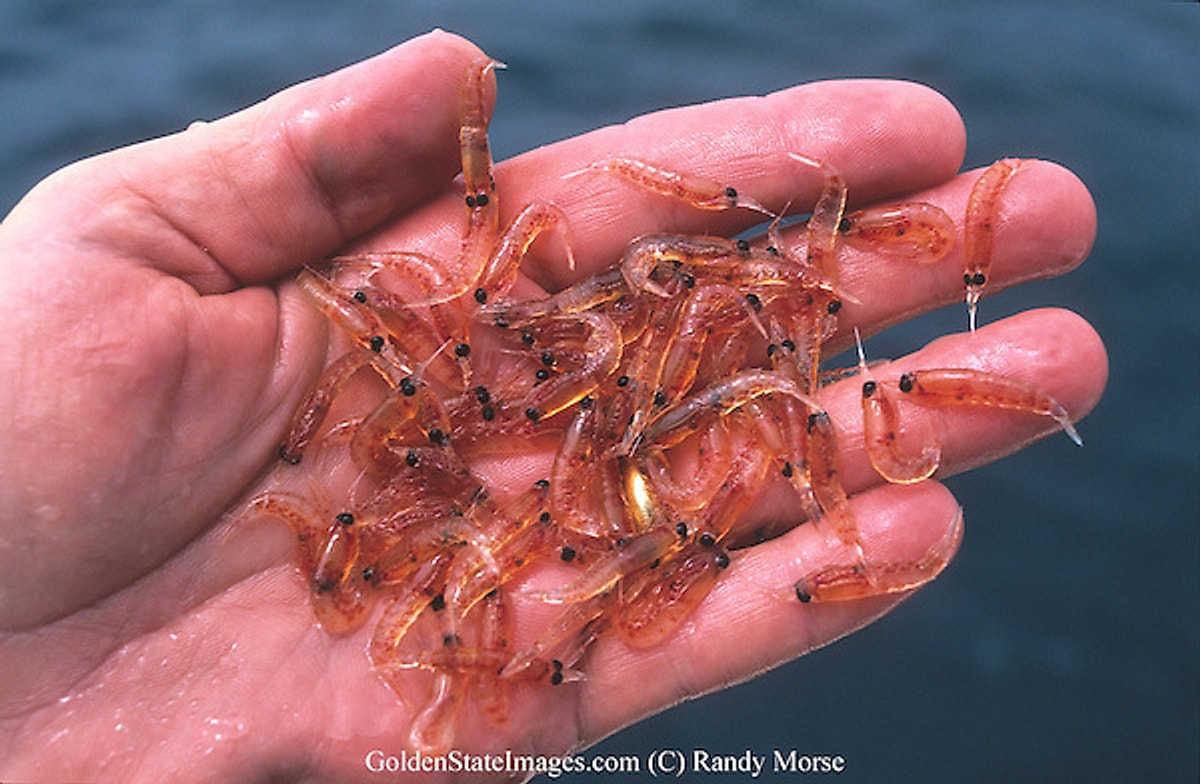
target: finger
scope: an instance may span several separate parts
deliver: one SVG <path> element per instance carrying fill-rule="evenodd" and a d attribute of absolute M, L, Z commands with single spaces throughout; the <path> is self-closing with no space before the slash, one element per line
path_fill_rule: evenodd
<path fill-rule="evenodd" d="M 849 602 L 802 604 L 795 598 L 794 581 L 838 556 L 824 533 L 806 524 L 771 542 L 733 553 L 730 567 L 691 617 L 661 647 L 638 652 L 608 640 L 598 642 L 590 656 L 580 725 L 586 738 L 597 738 L 684 700 L 743 681 L 833 641 L 877 619 L 909 595 L 902 594 Z M 856 497 L 851 506 L 862 533 L 867 557 L 875 562 L 917 559 L 943 537 L 958 515 L 958 505 L 944 486 L 931 482 L 916 486 L 888 486 Z"/>
<path fill-rule="evenodd" d="M 31 205 L 53 198 L 55 215 L 63 214 L 63 202 L 105 206 L 105 210 L 69 210 L 86 224 L 70 223 L 68 230 L 184 279 L 203 293 L 228 291 L 239 284 L 269 281 L 327 254 L 388 217 L 414 206 L 445 187 L 459 170 L 457 137 L 463 76 L 479 52 L 469 41 L 436 31 L 341 71 L 295 86 L 241 112 L 210 123 L 197 123 L 184 132 L 75 164 L 47 180 L 27 198 Z M 37 215 L 36 209 L 13 213 Z"/>
<path fill-rule="evenodd" d="M 1080 265 L 1090 252 L 1096 231 L 1096 208 L 1085 185 L 1070 171 L 1051 163 L 1031 160 L 1024 164 L 1003 192 L 994 224 L 994 252 L 985 297 L 1026 281 L 1060 276 Z M 929 190 L 903 196 L 903 201 L 924 201 L 940 207 L 956 222 L 958 239 L 947 257 L 931 265 L 872 253 L 843 244 L 839 254 L 839 286 L 849 295 L 839 315 L 839 333 L 828 344 L 829 355 L 851 346 L 855 326 L 865 335 L 875 334 L 886 327 L 941 306 L 964 301 L 963 227 L 969 195 L 982 170 L 975 170 Z M 798 232 L 788 232 L 788 238 L 799 243 Z"/>
<path fill-rule="evenodd" d="M 810 83 L 761 97 L 744 97 L 659 112 L 534 150 L 497 166 L 496 177 L 504 216 L 512 216 L 529 203 L 554 203 L 566 212 L 577 268 L 570 272 L 560 251 L 534 252 L 521 269 L 545 288 L 557 289 L 614 265 L 631 239 L 651 232 L 733 233 L 762 222 L 763 215 L 745 210 L 706 212 L 635 186 L 601 170 L 565 177 L 618 156 L 640 159 L 658 166 L 730 185 L 777 210 L 792 202 L 800 210 L 812 205 L 823 186 L 819 174 L 788 157 L 797 151 L 835 164 L 850 181 L 855 200 L 877 200 L 928 187 L 949 179 L 960 166 L 965 142 L 961 120 L 952 105 L 938 93 L 917 84 L 892 81 L 860 80 Z M 393 230 L 378 235 L 365 250 L 429 248 L 421 244 L 424 237 L 439 233 L 445 238 L 443 253 L 453 253 L 464 218 L 457 192 Z M 496 122 L 503 122 L 503 84 L 501 80 L 500 115 Z"/>
<path fill-rule="evenodd" d="M 515 159 L 501 174 L 523 181 L 535 170 L 543 176 L 619 156 L 637 158 L 677 172 L 695 175 L 734 187 L 776 211 L 790 204 L 803 212 L 815 201 L 824 182 L 818 173 L 788 156 L 797 152 L 835 165 L 850 182 L 856 199 L 874 200 L 935 184 L 950 178 L 960 165 L 964 142 L 962 123 L 955 109 L 939 94 L 915 83 L 863 80 L 822 82 L 803 85 L 762 97 L 737 98 L 653 114 Z M 706 212 L 633 186 L 601 172 L 568 180 L 565 189 L 548 196 L 557 203 L 566 204 L 582 273 L 613 263 L 630 239 L 652 232 L 731 233 L 762 222 L 762 216 L 746 210 Z"/>
<path fill-rule="evenodd" d="M 1103 342 L 1091 326 L 1078 315 L 1062 309 L 1042 309 L 1025 312 L 980 328 L 975 334 L 960 333 L 939 338 L 913 354 L 872 367 L 872 377 L 894 385 L 904 372 L 926 368 L 968 368 L 1004 376 L 1032 385 L 1061 403 L 1075 423 L 1087 415 L 1098 402 L 1107 380 L 1108 362 Z M 921 408 L 906 401 L 901 393 L 896 393 L 908 428 L 941 444 L 942 460 L 937 477 L 946 477 L 1009 455 L 1032 442 L 1062 431 L 1051 417 L 981 406 L 957 406 L 933 409 Z M 852 377 L 834 383 L 822 391 L 821 398 L 836 426 L 841 462 L 841 478 L 848 493 L 860 492 L 883 481 L 871 466 L 862 437 L 862 378 Z"/>
<path fill-rule="evenodd" d="M 914 354 L 871 366 L 871 377 L 889 386 L 900 410 L 900 448 L 916 456 L 927 446 L 938 446 L 942 457 L 935 478 L 946 478 L 1012 454 L 1035 441 L 1049 437 L 1069 441 L 1057 422 L 1046 415 L 975 405 L 928 409 L 910 402 L 896 387 L 899 378 L 907 371 L 934 368 L 968 368 L 1001 375 L 1033 386 L 1060 402 L 1074 423 L 1084 418 L 1098 402 L 1107 380 L 1107 356 L 1102 340 L 1087 322 L 1068 310 L 1046 309 L 1026 312 L 980 328 L 974 335 L 964 333 L 941 337 Z M 863 434 L 862 389 L 864 377 L 850 376 L 822 388 L 820 398 L 833 423 L 839 455 L 837 480 L 850 497 L 886 484 L 867 453 Z M 732 541 L 756 541 L 765 532 L 787 530 L 805 517 L 790 481 L 778 475 L 761 486 L 736 524 Z M 1086 443 L 1086 428 L 1080 428 Z"/>

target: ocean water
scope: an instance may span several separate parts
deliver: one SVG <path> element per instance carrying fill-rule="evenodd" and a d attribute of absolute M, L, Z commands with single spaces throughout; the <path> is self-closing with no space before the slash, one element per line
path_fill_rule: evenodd
<path fill-rule="evenodd" d="M 1200 259 L 1200 9 L 1197 3 L 874 2 L 816 5 L 778 1 L 665 3 L 613 0 L 602 4 L 462 2 L 211 0 L 186 4 L 5 0 L 0 15 L 0 214 L 39 179 L 66 162 L 232 112 L 292 83 L 351 63 L 435 26 L 460 32 L 507 63 L 493 137 L 499 158 L 650 110 L 833 77 L 886 76 L 923 81 L 951 97 L 967 120 L 969 167 L 1011 154 L 1049 158 L 1073 168 L 1092 189 L 1100 213 L 1099 235 L 1090 262 L 1064 279 L 1023 287 L 986 302 L 986 319 L 1040 305 L 1063 305 L 1086 315 L 1108 342 L 1111 360 L 1110 388 L 1083 425 L 1084 450 L 1054 437 L 1015 457 L 949 482 L 968 512 L 968 540 L 953 566 L 937 583 L 867 630 L 739 687 L 679 707 L 611 737 L 594 752 L 644 754 L 656 748 L 763 754 L 779 749 L 845 756 L 844 781 L 1197 781 L 1200 776 L 1200 321 L 1196 267 Z M 942 332 L 961 329 L 961 308 L 923 318 L 874 345 L 877 356 L 901 353 Z M 577 779 L 620 782 L 618 775 Z"/>

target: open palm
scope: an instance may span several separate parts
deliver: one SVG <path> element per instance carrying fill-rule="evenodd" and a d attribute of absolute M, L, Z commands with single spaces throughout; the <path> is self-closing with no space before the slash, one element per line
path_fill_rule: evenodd
<path fill-rule="evenodd" d="M 69 166 L 37 186 L 0 225 L 0 412 L 0 752 L 0 779 L 249 780 L 277 775 L 343 781 L 370 777 L 363 759 L 373 749 L 399 753 L 418 704 L 398 699 L 368 668 L 361 634 L 337 639 L 317 628 L 292 562 L 293 538 L 281 524 L 238 522 L 232 512 L 263 484 L 296 406 L 330 358 L 331 331 L 290 280 L 301 266 L 348 249 L 399 248 L 452 256 L 462 227 L 457 132 L 460 79 L 479 51 L 461 39 L 437 32 L 331 76 L 297 86 L 235 116 Z M 956 175 L 964 144 L 961 122 L 944 98 L 904 82 L 833 82 L 649 116 L 529 153 L 502 165 L 496 174 L 507 216 L 531 201 L 553 201 L 568 213 L 577 268 L 569 271 L 551 241 L 528 259 L 516 292 L 551 291 L 609 266 L 631 238 L 655 231 L 730 233 L 749 227 L 751 215 L 702 213 L 601 177 L 561 176 L 617 155 L 645 158 L 736 185 L 768 205 L 812 204 L 820 184 L 787 162 L 792 151 L 836 163 L 858 204 L 915 194 L 961 216 L 973 178 Z M 736 555 L 725 577 L 688 623 L 659 648 L 636 652 L 603 640 L 589 654 L 583 683 L 524 691 L 503 728 L 468 725 L 455 744 L 464 751 L 564 754 L 684 698 L 726 686 L 848 633 L 889 610 L 901 597 L 807 607 L 787 598 L 789 586 L 828 545 L 807 526 Z M 980 367 L 1036 382 L 1080 418 L 1096 403 L 1106 379 L 1105 350 L 1090 327 L 1072 313 L 1035 311 L 928 345 L 903 366 Z M 1086 257 L 1095 228 L 1091 199 L 1073 175 L 1048 163 L 1028 166 L 1007 194 L 992 283 L 995 288 L 1067 271 Z M 870 470 L 858 438 L 857 391 L 854 384 L 829 386 L 821 398 L 842 432 L 844 478 L 869 549 L 883 557 L 914 557 L 941 535 L 958 506 L 941 484 L 888 487 Z M 847 303 L 841 327 L 872 333 L 909 316 L 961 298 L 961 253 L 932 269 L 845 261 L 841 283 L 859 301 Z M 957 410 L 938 414 L 948 474 L 1005 455 L 1053 428 L 1035 417 Z M 543 474 L 549 455 L 533 444 L 527 452 L 477 468 L 497 489 L 524 487 Z M 766 489 L 748 524 L 794 519 L 798 514 L 784 489 Z M 530 602 L 518 605 L 517 642 L 530 640 L 546 612 Z"/>

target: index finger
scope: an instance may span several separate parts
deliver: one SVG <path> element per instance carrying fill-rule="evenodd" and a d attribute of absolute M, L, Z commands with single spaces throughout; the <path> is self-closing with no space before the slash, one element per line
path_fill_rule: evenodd
<path fill-rule="evenodd" d="M 703 211 L 598 171 L 566 176 L 616 157 L 631 158 L 735 187 L 775 211 L 791 204 L 800 212 L 811 206 L 823 186 L 820 176 L 788 156 L 797 151 L 836 165 L 850 183 L 851 199 L 864 203 L 934 186 L 951 178 L 960 166 L 965 145 L 964 127 L 954 107 L 937 92 L 915 83 L 880 80 L 813 82 L 764 96 L 735 98 L 657 112 L 531 151 L 499 164 L 495 173 L 504 221 L 531 203 L 553 203 L 566 214 L 576 269 L 569 270 L 564 252 L 540 242 L 522 264 L 522 272 L 546 289 L 557 290 L 611 266 L 633 238 L 650 233 L 733 234 L 762 222 L 762 215 L 748 210 Z M 431 249 L 428 237 L 441 235 L 446 241 L 443 255 L 452 254 L 463 222 L 461 194 L 455 192 L 371 238 L 360 250 Z M 503 123 L 503 80 L 497 98 Z"/>
<path fill-rule="evenodd" d="M 875 201 L 949 180 L 960 166 L 965 142 L 962 122 L 953 106 L 938 93 L 916 83 L 880 80 L 847 80 L 805 84 L 761 97 L 736 98 L 647 115 L 514 160 L 502 175 L 521 179 L 528 171 L 553 172 L 560 160 L 599 161 L 618 156 L 643 159 L 666 169 L 697 175 L 734 188 L 779 213 L 789 206 L 803 213 L 815 202 L 823 184 L 820 174 L 790 158 L 792 152 L 827 162 L 843 173 L 855 201 Z M 600 174 L 571 180 L 567 189 L 549 197 L 577 218 L 570 225 L 584 273 L 614 258 L 631 238 L 654 232 L 730 234 L 761 222 L 763 217 L 749 210 L 701 211 Z"/>

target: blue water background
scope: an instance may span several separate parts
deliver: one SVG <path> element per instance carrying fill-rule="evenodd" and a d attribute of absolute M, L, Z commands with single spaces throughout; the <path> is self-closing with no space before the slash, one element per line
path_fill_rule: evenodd
<path fill-rule="evenodd" d="M 968 538 L 954 565 L 938 582 L 877 625 L 750 683 L 678 708 L 614 736 L 595 751 L 641 754 L 660 747 L 769 755 L 775 749 L 844 755 L 849 767 L 839 781 L 1197 781 L 1200 776 L 1200 446 L 1198 254 L 1200 238 L 1200 4 L 882 2 L 825 4 L 756 1 L 551 3 L 226 0 L 173 4 L 123 1 L 7 0 L 0 7 L 0 214 L 45 174 L 74 159 L 229 113 L 290 84 L 355 61 L 435 26 L 463 33 L 511 66 L 503 75 L 494 139 L 499 158 L 657 108 L 772 90 L 803 81 L 842 76 L 894 76 L 929 83 L 953 99 L 966 119 L 969 167 L 1012 154 L 1053 159 L 1075 170 L 1092 189 L 1100 214 L 1099 236 L 1090 262 L 1061 280 L 1027 286 L 985 302 L 986 320 L 1037 305 L 1062 305 L 1087 315 L 1107 341 L 1112 361 L 1108 394 L 1082 426 L 1084 450 L 1056 436 L 1011 459 L 949 482 L 967 510 Z M 897 355 L 963 325 L 961 306 L 872 340 L 873 356 Z"/>

